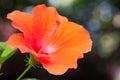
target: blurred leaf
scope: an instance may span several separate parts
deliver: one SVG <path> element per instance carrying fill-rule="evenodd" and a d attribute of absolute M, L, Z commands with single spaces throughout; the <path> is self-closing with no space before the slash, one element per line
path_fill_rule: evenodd
<path fill-rule="evenodd" d="M 25 79 L 21 79 L 24 80 L 39 80 L 35 78 L 23 78 Z"/>
<path fill-rule="evenodd" d="M 0 42 L 0 64 L 2 64 L 4 62 L 13 55 L 16 51 L 16 49 L 13 49 L 9 47 L 6 43 L 7 42 Z"/>

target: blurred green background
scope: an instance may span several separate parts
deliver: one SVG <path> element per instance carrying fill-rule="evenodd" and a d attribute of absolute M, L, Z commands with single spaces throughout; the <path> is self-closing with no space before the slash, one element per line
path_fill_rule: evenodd
<path fill-rule="evenodd" d="M 90 32 L 92 40 L 93 40 L 93 45 L 92 52 L 84 55 L 86 56 L 82 59 L 78 60 L 78 68 L 75 70 L 71 69 L 67 71 L 64 75 L 57 76 L 49 74 L 47 71 L 42 68 L 35 69 L 31 69 L 24 77 L 25 78 L 35 78 L 38 80 L 120 80 L 120 0 L 0 0 L 0 41 L 6 41 L 10 35 L 18 31 L 11 27 L 10 21 L 6 19 L 6 15 L 14 10 L 20 10 L 25 12 L 32 13 L 31 10 L 35 5 L 41 4 L 45 4 L 48 6 L 52 6 L 56 7 L 59 13 L 64 16 L 68 17 L 69 20 L 77 23 L 80 24 L 84 25 L 85 28 Z M 24 63 L 25 56 L 18 51 L 15 55 L 4 63 L 2 68 L 0 72 L 4 73 L 2 74 L 4 75 L 0 76 L 0 80 L 15 80 L 25 68 L 25 61 Z"/>

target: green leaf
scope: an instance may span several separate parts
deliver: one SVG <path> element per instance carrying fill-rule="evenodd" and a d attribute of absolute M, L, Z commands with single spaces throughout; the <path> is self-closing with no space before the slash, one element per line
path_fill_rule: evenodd
<path fill-rule="evenodd" d="M 11 57 L 16 51 L 16 49 L 13 49 L 8 46 L 6 42 L 0 42 L 0 64 L 4 63 L 7 59 Z"/>
<path fill-rule="evenodd" d="M 0 56 L 4 49 L 5 45 L 5 43 L 4 42 L 0 42 Z"/>

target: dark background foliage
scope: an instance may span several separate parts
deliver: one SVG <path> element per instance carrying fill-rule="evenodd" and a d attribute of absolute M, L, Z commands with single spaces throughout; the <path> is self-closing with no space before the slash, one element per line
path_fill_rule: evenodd
<path fill-rule="evenodd" d="M 41 4 L 45 4 L 49 6 L 55 6 L 60 14 L 67 17 L 71 21 L 84 25 L 85 28 L 90 32 L 92 40 L 93 40 L 93 45 L 92 52 L 84 55 L 86 56 L 82 59 L 78 60 L 78 68 L 75 70 L 71 69 L 67 71 L 64 75 L 57 76 L 49 74 L 47 71 L 42 68 L 32 69 L 23 77 L 26 78 L 36 78 L 39 80 L 120 80 L 120 0 L 0 0 L 0 41 L 6 41 L 10 35 L 18 31 L 11 27 L 10 21 L 6 19 L 6 15 L 12 11 L 17 9 L 23 11 L 31 13 L 31 9 L 36 5 Z M 25 68 L 25 61 L 24 63 L 25 58 L 26 58 L 24 54 L 20 54 L 19 50 L 16 54 L 4 63 L 0 71 L 4 74 L 0 76 L 0 80 L 15 80 Z"/>

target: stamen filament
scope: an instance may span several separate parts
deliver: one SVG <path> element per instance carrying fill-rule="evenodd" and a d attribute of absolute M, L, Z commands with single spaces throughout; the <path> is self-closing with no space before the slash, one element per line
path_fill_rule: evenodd
<path fill-rule="evenodd" d="M 54 26 L 50 32 L 49 36 L 47 38 L 43 43 L 44 43 L 38 53 L 41 53 L 42 52 L 44 48 L 47 44 L 53 35 L 56 31 L 60 24 L 60 21 L 58 20 L 56 20 L 56 22 Z"/>

